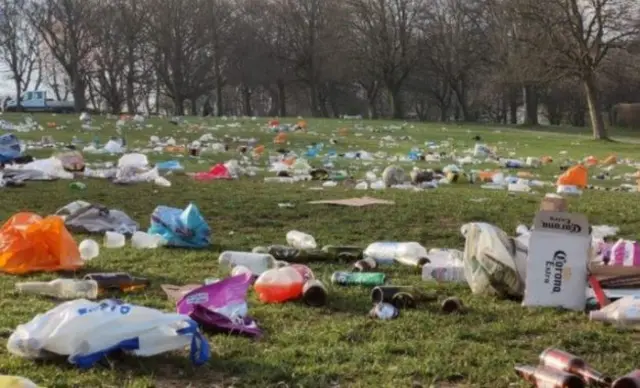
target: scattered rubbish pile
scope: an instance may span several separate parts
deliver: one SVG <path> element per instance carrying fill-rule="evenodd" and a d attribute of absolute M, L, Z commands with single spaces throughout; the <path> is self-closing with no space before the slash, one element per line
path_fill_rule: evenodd
<path fill-rule="evenodd" d="M 14 132 L 23 132 L 38 126 L 0 122 L 2 128 L 13 133 L 0 136 L 0 187 L 19 186 L 29 180 L 69 179 L 71 189 L 86 190 L 92 179 L 106 179 L 121 185 L 152 183 L 163 188 L 172 186 L 167 177 L 186 171 L 183 157 L 205 162 L 206 154 L 236 152 L 233 158 L 213 164 L 208 170 L 189 174 L 197 184 L 210 184 L 269 174 L 258 181 L 277 183 L 321 182 L 320 189 L 340 185 L 359 190 L 408 189 L 418 191 L 437 189 L 444 185 L 476 185 L 481 188 L 529 194 L 555 187 L 556 194 L 545 194 L 531 227 L 519 225 L 514 237 L 491 223 L 473 222 L 460 226 L 465 247 L 426 247 L 415 241 L 373 242 L 367 246 L 322 245 L 309 233 L 293 229 L 284 236 L 285 245 L 267 241 L 250 252 L 227 250 L 218 255 L 219 267 L 227 269 L 228 277 L 184 285 L 166 284 L 159 285 L 176 307 L 172 313 L 119 301 L 122 293 L 143 292 L 155 286 L 147 279 L 127 273 L 87 273 L 81 279 L 60 278 L 45 282 L 17 282 L 16 293 L 51 297 L 66 301 L 14 329 L 6 345 L 10 353 L 28 359 L 63 357 L 80 368 L 90 368 L 114 350 L 144 357 L 188 347 L 193 364 L 202 365 L 210 359 L 210 347 L 201 331 L 259 338 L 264 332 L 249 312 L 248 293 L 253 291 L 261 303 L 277 304 L 299 301 L 315 309 L 332 304 L 332 294 L 347 286 L 367 289 L 370 317 L 377 320 L 403 319 L 402 311 L 421 308 L 437 314 L 464 314 L 468 308 L 458 296 L 432 294 L 417 286 L 397 285 L 385 270 L 396 264 L 417 269 L 425 282 L 467 284 L 474 294 L 521 300 L 524 307 L 558 307 L 578 311 L 589 311 L 589 320 L 630 327 L 639 323 L 640 243 L 627 240 L 608 241 L 617 234 L 617 228 L 590 225 L 586 215 L 569 213 L 564 195 L 579 195 L 588 188 L 589 173 L 600 166 L 610 173 L 617 164 L 632 164 L 613 155 L 601 162 L 592 156 L 576 163 L 563 163 L 556 183 L 538 180 L 534 170 L 554 162 L 552 157 L 500 158 L 500 150 L 477 141 L 473 148 L 460 153 L 448 142 L 428 142 L 403 156 L 363 150 L 339 153 L 333 146 L 352 134 L 344 128 L 338 130 L 327 144 L 314 143 L 299 152 L 289 150 L 294 133 L 314 134 L 303 119 L 290 126 L 273 119 L 262 130 L 273 135 L 273 153 L 255 139 L 221 139 L 207 133 L 190 142 L 152 136 L 144 148 L 132 149 L 123 136 L 109 140 L 102 146 L 97 138 L 78 152 L 79 140 L 61 150 L 50 137 L 37 144 L 20 142 Z M 212 229 L 194 202 L 182 208 L 159 206 L 151 213 L 148 231 L 123 211 L 84 201 L 73 201 L 46 218 L 32 213 L 17 213 L 0 228 L 0 271 L 11 275 L 78 270 L 101 254 L 101 249 L 120 249 L 130 243 L 135 249 L 206 249 L 212 245 Z M 640 372 L 635 371 L 614 381 L 589 367 L 584 360 L 552 347 L 541 354 L 539 366 L 518 365 L 516 374 L 536 386 L 579 387 L 590 385 L 622 388 L 640 386 Z M 359 207 L 394 202 L 364 197 L 308 203 Z M 325 280 L 315 275 L 309 263 L 339 263 L 345 267 Z M 114 118 L 120 131 L 145 129 L 145 117 Z M 95 166 L 85 161 L 83 153 L 119 155 L 118 161 Z M 27 149 L 57 147 L 47 160 L 25 157 Z M 148 153 L 171 153 L 175 158 L 151 165 Z M 77 244 L 71 232 L 104 236 L 102 244 L 90 237 Z M 91 115 L 81 115 L 84 130 L 93 131 Z M 417 168 L 416 161 L 442 164 L 434 169 Z M 190 125 L 183 118 L 172 118 L 170 124 L 181 127 Z M 393 135 L 376 137 L 383 144 L 395 143 Z M 334 168 L 337 163 L 347 160 L 356 167 Z M 491 163 L 495 168 L 482 170 L 469 167 Z M 356 136 L 367 133 L 356 123 Z M 627 185 L 624 191 L 637 191 L 637 185 Z M 401 164 L 414 164 L 410 170 Z"/>

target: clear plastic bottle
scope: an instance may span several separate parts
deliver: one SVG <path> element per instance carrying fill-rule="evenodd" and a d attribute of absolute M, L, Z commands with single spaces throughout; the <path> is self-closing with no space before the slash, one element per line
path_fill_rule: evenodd
<path fill-rule="evenodd" d="M 218 260 L 221 265 L 231 268 L 238 266 L 243 266 L 251 270 L 254 275 L 258 276 L 268 270 L 276 267 L 276 261 L 272 255 L 264 253 L 256 253 L 236 251 L 225 251 L 220 254 Z"/>
<path fill-rule="evenodd" d="M 275 269 L 271 269 L 265 272 L 257 279 L 254 287 L 259 299 L 263 302 L 268 303 L 279 303 L 299 298 L 302 294 L 303 289 L 304 279 L 300 272 L 291 266 Z"/>
<path fill-rule="evenodd" d="M 616 301 L 597 311 L 591 311 L 589 316 L 590 320 L 612 323 L 621 326 L 636 326 L 640 325 L 640 296 L 626 296 Z"/>
<path fill-rule="evenodd" d="M 288 244 L 293 247 L 299 249 L 317 249 L 317 244 L 313 236 L 303 232 L 295 230 L 292 230 L 287 233 L 286 238 Z"/>
<path fill-rule="evenodd" d="M 58 279 L 48 282 L 30 282 L 16 283 L 15 287 L 18 292 L 30 294 L 46 295 L 62 299 L 78 299 L 82 298 L 89 299 L 96 299 L 98 295 L 98 283 L 93 280 Z"/>
<path fill-rule="evenodd" d="M 88 261 L 93 259 L 99 256 L 100 249 L 99 244 L 95 241 L 91 239 L 85 239 L 78 246 L 81 258 L 84 261 Z"/>
<path fill-rule="evenodd" d="M 370 258 L 375 260 L 380 265 L 387 264 L 391 264 L 395 261 L 407 264 L 414 265 L 424 264 L 424 260 L 427 256 L 427 251 L 422 245 L 416 242 L 376 242 L 371 244 L 365 249 L 363 254 L 365 258 Z"/>

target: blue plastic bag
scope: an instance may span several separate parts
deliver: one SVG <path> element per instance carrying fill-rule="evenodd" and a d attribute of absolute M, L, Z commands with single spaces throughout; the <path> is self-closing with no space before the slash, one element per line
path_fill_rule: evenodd
<path fill-rule="evenodd" d="M 9 162 L 21 156 L 21 150 L 18 138 L 13 134 L 5 134 L 0 136 L 0 163 Z"/>
<path fill-rule="evenodd" d="M 180 163 L 179 161 L 173 160 L 169 160 L 171 161 L 160 162 L 156 164 L 156 167 L 161 171 L 179 171 L 184 170 L 184 168 Z"/>
<path fill-rule="evenodd" d="M 210 243 L 210 239 L 211 229 L 202 216 L 199 210 L 195 204 L 191 203 L 184 210 L 163 206 L 158 206 L 151 215 L 151 225 L 148 231 L 149 234 L 158 234 L 167 242 L 167 246 L 199 249 L 207 247 Z"/>

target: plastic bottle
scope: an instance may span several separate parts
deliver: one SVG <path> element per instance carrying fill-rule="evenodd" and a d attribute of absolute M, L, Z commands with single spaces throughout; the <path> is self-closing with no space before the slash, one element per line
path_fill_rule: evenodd
<path fill-rule="evenodd" d="M 371 244 L 364 250 L 363 254 L 365 258 L 372 258 L 379 264 L 377 265 L 391 264 L 396 261 L 413 265 L 417 265 L 419 260 L 427 257 L 427 251 L 423 246 L 416 242 L 376 242 Z"/>
<path fill-rule="evenodd" d="M 104 246 L 107 248 L 121 248 L 125 246 L 126 240 L 125 236 L 123 234 L 109 231 L 105 233 L 104 242 Z"/>
<path fill-rule="evenodd" d="M 220 265 L 226 266 L 230 268 L 240 265 L 249 268 L 254 275 L 258 276 L 268 270 L 276 267 L 276 261 L 274 257 L 267 253 L 256 253 L 236 251 L 226 251 L 221 253 L 218 259 Z"/>
<path fill-rule="evenodd" d="M 294 267 L 288 266 L 281 268 L 268 270 L 258 277 L 254 286 L 259 299 L 263 302 L 268 303 L 279 303 L 299 298 L 302 294 L 304 281 L 303 276 Z"/>
<path fill-rule="evenodd" d="M 83 280 L 93 280 L 97 282 L 100 292 L 103 292 L 111 290 L 117 290 L 123 292 L 131 292 L 146 288 L 150 285 L 150 281 L 148 279 L 139 277 L 134 277 L 127 273 L 91 273 L 84 276 Z"/>
<path fill-rule="evenodd" d="M 99 256 L 100 251 L 99 244 L 95 241 L 91 239 L 85 239 L 80 243 L 78 247 L 82 261 L 87 261 L 91 260 Z"/>
<path fill-rule="evenodd" d="M 317 244 L 313 236 L 306 233 L 295 230 L 292 230 L 287 233 L 286 238 L 288 244 L 293 247 L 299 249 L 317 249 Z"/>
<path fill-rule="evenodd" d="M 17 291 L 23 293 L 45 295 L 63 299 L 96 299 L 98 295 L 98 285 L 96 281 L 90 280 L 62 279 L 56 279 L 49 282 L 30 282 L 16 283 L 15 287 Z"/>
<path fill-rule="evenodd" d="M 636 325 L 640 324 L 640 296 L 626 296 L 608 305 L 602 309 L 595 311 L 591 311 L 589 316 L 590 320 L 613 323 L 621 326 Z"/>

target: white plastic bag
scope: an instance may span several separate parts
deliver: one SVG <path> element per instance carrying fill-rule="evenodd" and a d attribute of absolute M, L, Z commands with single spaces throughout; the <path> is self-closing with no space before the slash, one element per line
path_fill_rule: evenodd
<path fill-rule="evenodd" d="M 209 360 L 209 345 L 199 332 L 196 323 L 187 316 L 171 313 L 165 313 L 155 309 L 108 300 L 93 302 L 83 299 L 79 299 L 61 304 L 44 314 L 39 314 L 26 324 L 19 325 L 9 339 L 7 345 L 9 352 L 27 358 L 42 358 L 47 352 L 68 356 L 69 362 L 83 368 L 91 367 L 111 351 L 120 349 L 138 356 L 151 356 L 168 351 L 181 349 L 190 344 L 192 363 L 199 365 Z"/>
<path fill-rule="evenodd" d="M 466 239 L 463 259 L 465 268 L 465 277 L 473 293 L 495 295 L 502 297 L 521 297 L 524 292 L 524 275 L 526 271 L 526 261 L 529 247 L 524 246 L 518 241 L 508 237 L 504 231 L 492 225 L 485 223 L 470 223 L 462 226 L 461 231 Z"/>

